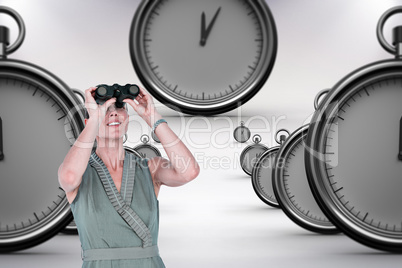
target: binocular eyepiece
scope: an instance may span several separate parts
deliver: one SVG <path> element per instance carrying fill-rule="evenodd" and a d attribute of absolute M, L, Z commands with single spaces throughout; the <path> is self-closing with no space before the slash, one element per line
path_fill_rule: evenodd
<path fill-rule="evenodd" d="M 129 98 L 129 99 L 133 99 L 137 97 L 140 91 L 138 86 L 134 84 L 127 84 L 123 86 L 122 86 L 118 84 L 114 84 L 111 86 L 104 84 L 100 84 L 95 91 L 95 100 L 97 104 L 101 105 L 105 102 L 111 98 L 115 97 L 116 98 L 116 102 L 115 104 L 117 108 L 121 108 L 125 105 L 124 104 L 123 100 Z"/>

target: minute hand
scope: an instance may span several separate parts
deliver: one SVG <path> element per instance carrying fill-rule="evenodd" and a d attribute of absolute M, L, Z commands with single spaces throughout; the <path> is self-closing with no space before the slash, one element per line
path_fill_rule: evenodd
<path fill-rule="evenodd" d="M 207 29 L 205 29 L 205 13 L 203 12 L 201 16 L 201 37 L 200 44 L 201 46 L 205 46 L 207 40 L 211 30 L 221 9 L 221 7 L 219 7 L 214 16 Z"/>

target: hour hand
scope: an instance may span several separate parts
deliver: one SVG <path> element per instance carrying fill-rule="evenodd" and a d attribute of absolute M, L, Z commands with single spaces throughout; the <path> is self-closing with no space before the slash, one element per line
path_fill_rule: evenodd
<path fill-rule="evenodd" d="M 3 160 L 4 159 L 3 146 L 3 141 L 2 126 L 2 120 L 0 116 L 0 160 Z"/>
<path fill-rule="evenodd" d="M 205 45 L 206 39 L 206 27 L 205 23 L 206 25 L 205 18 L 205 13 L 203 12 L 201 16 L 201 32 L 200 45 L 203 46 Z"/>
<path fill-rule="evenodd" d="M 401 162 L 402 160 L 402 119 L 401 117 L 400 124 L 400 128 L 399 143 L 399 153 L 398 157 Z"/>

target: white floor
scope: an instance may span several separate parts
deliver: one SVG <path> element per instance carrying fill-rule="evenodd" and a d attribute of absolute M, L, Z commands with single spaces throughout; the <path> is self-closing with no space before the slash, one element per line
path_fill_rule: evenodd
<path fill-rule="evenodd" d="M 163 188 L 159 196 L 160 206 L 160 224 L 159 247 L 161 255 L 167 267 L 181 268 L 216 267 L 245 267 L 249 268 L 270 267 L 401 267 L 402 255 L 386 253 L 369 248 L 354 241 L 342 234 L 336 235 L 322 235 L 309 232 L 296 225 L 279 209 L 271 208 L 258 199 L 252 187 L 250 177 L 244 173 L 238 163 L 239 156 L 243 148 L 249 144 L 233 143 L 233 139 L 223 132 L 216 136 L 210 135 L 223 127 L 215 123 L 210 118 L 211 129 L 208 133 L 195 135 L 196 139 L 189 136 L 185 139 L 193 153 L 197 154 L 201 170 L 199 177 L 194 181 L 182 187 L 176 188 Z M 60 234 L 42 244 L 24 251 L 0 255 L 0 268 L 8 268 L 81 267 L 80 244 L 78 236 Z M 205 141 L 215 145 L 208 148 L 200 148 Z M 178 123 L 170 119 L 170 125 L 177 130 Z M 218 137 L 214 141 L 210 137 Z M 200 123 L 197 127 L 204 127 Z M 226 139 L 226 143 L 219 142 Z M 187 131 L 190 125 L 186 125 Z"/>

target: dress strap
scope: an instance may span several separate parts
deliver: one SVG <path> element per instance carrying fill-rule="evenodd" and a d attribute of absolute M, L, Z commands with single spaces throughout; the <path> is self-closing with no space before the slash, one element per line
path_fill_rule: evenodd
<path fill-rule="evenodd" d="M 159 256 L 159 251 L 157 245 L 145 248 L 141 247 L 121 248 L 108 248 L 94 249 L 90 249 L 83 251 L 83 255 L 82 257 L 83 261 L 87 261 L 110 260 L 133 259 L 151 258 L 152 257 Z"/>
<path fill-rule="evenodd" d="M 90 165 L 95 168 L 100 178 L 103 185 L 105 191 L 111 203 L 115 209 L 118 213 L 124 220 L 134 231 L 143 242 L 143 247 L 152 247 L 152 237 L 149 229 L 136 213 L 130 206 L 130 202 L 126 202 L 130 193 L 126 197 L 125 201 L 119 192 L 118 192 L 116 187 L 110 174 L 106 166 L 100 158 L 93 152 L 89 160 Z M 129 155 L 126 151 L 124 167 L 127 171 L 123 171 L 123 176 L 128 173 L 130 169 L 127 163 Z M 127 176 L 126 180 L 133 180 L 126 183 L 134 186 L 134 172 L 130 171 L 131 176 Z M 132 198 L 132 191 L 131 196 Z"/>
<path fill-rule="evenodd" d="M 136 163 L 135 158 L 133 162 L 134 155 L 126 152 L 123 169 L 123 173 L 122 180 L 121 189 L 120 193 L 124 200 L 125 200 L 126 204 L 131 204 L 133 196 L 134 184 L 135 177 Z"/>

